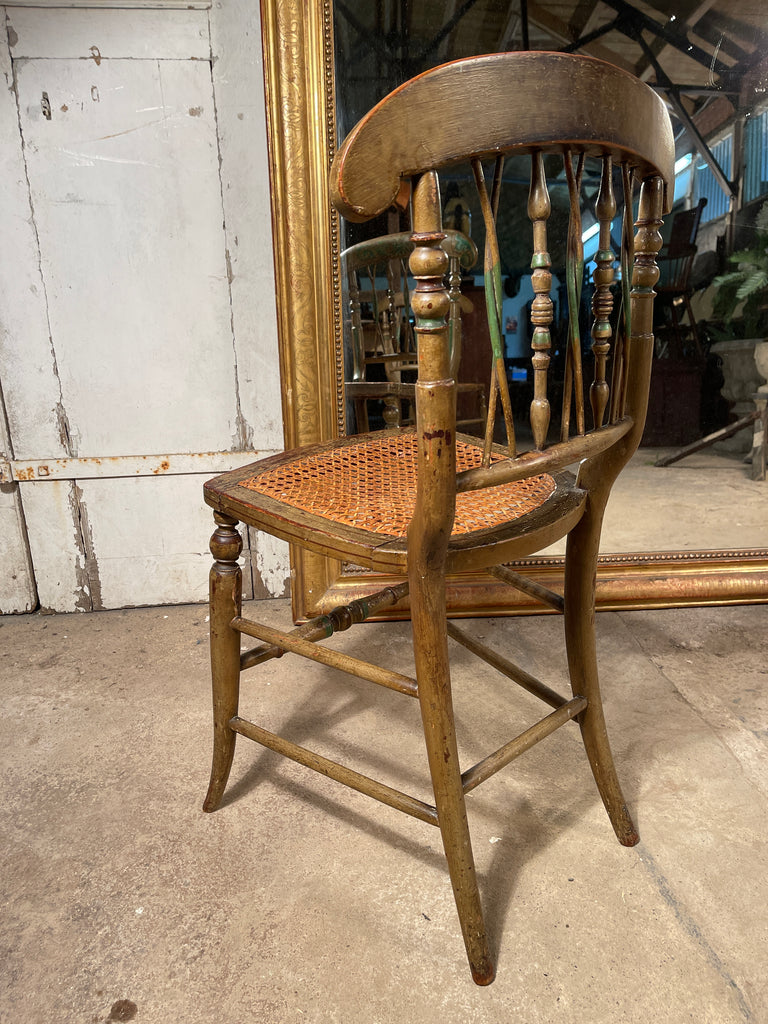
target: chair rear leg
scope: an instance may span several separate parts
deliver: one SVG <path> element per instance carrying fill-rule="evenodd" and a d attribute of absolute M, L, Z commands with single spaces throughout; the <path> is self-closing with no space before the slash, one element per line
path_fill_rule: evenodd
<path fill-rule="evenodd" d="M 242 540 L 236 528 L 238 520 L 216 512 L 213 517 L 218 525 L 211 538 L 210 549 L 216 560 L 210 571 L 209 582 L 210 610 L 210 643 L 213 701 L 214 735 L 211 777 L 203 808 L 207 813 L 216 810 L 220 803 L 227 783 L 234 755 L 236 734 L 228 724 L 238 709 L 240 670 L 240 633 L 230 627 L 231 620 L 242 612 L 242 574 L 237 562 L 242 549 Z"/>
<path fill-rule="evenodd" d="M 595 637 L 595 584 L 602 511 L 589 511 L 569 536 L 566 551 L 564 624 L 570 678 L 573 694 L 585 696 L 590 704 L 578 717 L 582 737 L 597 786 L 619 841 L 626 846 L 634 846 L 640 839 L 626 805 L 617 775 L 608 738 L 599 684 Z"/>
<path fill-rule="evenodd" d="M 495 970 L 489 948 L 480 900 L 460 772 L 452 704 L 447 640 L 444 579 L 428 579 L 412 573 L 411 588 L 412 621 L 416 670 L 423 727 L 439 825 L 472 976 L 477 985 L 488 985 L 494 980 Z"/>

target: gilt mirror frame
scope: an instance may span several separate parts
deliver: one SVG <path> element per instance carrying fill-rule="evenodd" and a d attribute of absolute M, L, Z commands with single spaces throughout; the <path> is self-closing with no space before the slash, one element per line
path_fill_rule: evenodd
<path fill-rule="evenodd" d="M 339 226 L 328 199 L 328 173 L 335 146 L 335 117 L 332 0 L 261 0 L 263 50 L 272 204 L 277 309 L 285 446 L 319 442 L 340 435 L 344 431 L 342 317 L 339 271 Z M 767 549 L 636 552 L 601 555 L 598 568 L 597 603 L 599 609 L 634 609 L 768 601 L 768 553 Z M 297 620 L 379 589 L 386 581 L 307 551 L 291 549 L 293 613 Z M 540 613 L 543 609 L 530 599 L 479 572 L 456 578 L 449 584 L 449 609 L 457 614 L 476 615 Z M 563 573 L 563 558 L 532 558 L 517 563 L 518 570 L 556 589 Z"/>

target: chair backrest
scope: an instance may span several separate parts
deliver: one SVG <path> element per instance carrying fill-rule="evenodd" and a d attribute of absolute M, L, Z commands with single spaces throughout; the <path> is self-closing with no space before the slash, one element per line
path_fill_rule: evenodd
<path fill-rule="evenodd" d="M 659 254 L 660 277 L 657 290 L 664 290 L 674 294 L 684 292 L 688 287 L 693 262 L 697 253 L 696 240 L 703 210 L 708 201 L 706 197 L 701 197 L 696 205 L 690 209 L 680 211 L 674 215 L 670 228 L 669 241 Z"/>
<path fill-rule="evenodd" d="M 411 232 L 400 232 L 359 242 L 341 253 L 342 272 L 346 274 L 349 294 L 349 324 L 353 363 L 351 380 L 360 382 L 366 378 L 366 365 L 371 361 L 367 353 L 373 348 L 382 355 L 373 357 L 386 363 L 389 378 L 400 371 L 403 365 L 396 357 L 401 355 L 413 362 L 416 356 L 411 303 L 412 279 L 409 272 L 408 261 L 415 247 Z M 448 286 L 451 305 L 449 315 L 449 339 L 452 377 L 456 375 L 461 355 L 461 301 L 460 284 L 462 271 L 468 271 L 477 263 L 478 253 L 473 241 L 457 230 L 448 229 L 440 245 L 448 256 Z"/>
<path fill-rule="evenodd" d="M 443 238 L 437 170 L 466 161 L 472 164 L 486 231 L 485 278 L 494 367 L 483 466 L 459 474 L 454 488 L 463 491 L 556 470 L 583 459 L 600 460 L 607 476 L 614 477 L 640 440 L 646 408 L 653 346 L 652 317 L 662 214 L 672 200 L 674 145 L 669 118 L 663 102 L 650 87 L 615 67 L 593 59 L 567 54 L 524 52 L 470 58 L 437 67 L 402 85 L 378 104 L 351 132 L 335 157 L 331 175 L 332 200 L 343 215 L 358 222 L 377 216 L 394 204 L 403 208 L 410 197 L 415 248 L 409 262 L 417 287 L 412 297 L 419 354 L 417 421 L 422 466 L 438 465 L 445 474 L 455 433 L 455 385 L 451 377 L 447 318 L 451 302 L 444 278 L 449 259 L 440 247 Z M 506 155 L 531 155 L 531 177 L 527 205 L 531 236 L 533 396 L 529 413 L 532 450 L 518 453 L 504 362 L 501 322 L 502 293 L 499 249 L 495 225 L 503 188 L 503 160 Z M 553 312 L 551 262 L 547 233 L 551 206 L 546 170 L 566 181 L 569 198 L 565 268 L 569 313 L 560 437 L 548 445 L 550 414 L 548 387 Z M 589 391 L 592 425 L 586 421 L 578 312 L 584 271 L 581 190 L 586 183 L 585 160 L 597 159 L 599 186 L 594 212 L 600 230 L 593 280 L 592 325 L 593 379 Z M 611 226 L 617 213 L 614 177 L 623 191 L 623 231 L 618 276 L 611 246 Z M 508 459 L 491 461 L 497 403 L 503 407 Z M 632 237 L 633 186 L 641 182 L 636 238 Z M 493 186 L 486 188 L 484 164 L 493 161 Z M 614 304 L 613 286 L 620 280 L 619 300 Z"/>

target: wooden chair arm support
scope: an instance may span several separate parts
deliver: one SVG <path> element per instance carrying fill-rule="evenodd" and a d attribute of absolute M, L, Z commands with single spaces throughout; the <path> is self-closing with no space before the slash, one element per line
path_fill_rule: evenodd
<path fill-rule="evenodd" d="M 585 458 L 593 457 L 609 449 L 628 433 L 635 423 L 632 418 L 626 417 L 620 421 L 585 435 L 572 438 L 566 442 L 554 444 L 544 451 L 534 451 L 523 453 L 516 458 L 492 463 L 490 467 L 469 469 L 457 474 L 457 493 L 495 486 L 520 480 L 541 473 L 558 471 Z"/>

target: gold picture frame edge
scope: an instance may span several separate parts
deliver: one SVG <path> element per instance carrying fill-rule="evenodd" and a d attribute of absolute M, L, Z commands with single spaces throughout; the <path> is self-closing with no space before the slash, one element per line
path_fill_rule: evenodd
<path fill-rule="evenodd" d="M 625 554 L 608 554 L 600 557 L 597 574 L 596 604 L 599 611 L 608 611 L 768 602 L 768 552 L 762 549 L 738 550 L 648 552 Z M 454 617 L 551 614 L 551 609 L 482 572 L 449 577 L 447 591 L 448 612 Z M 393 577 L 361 572 L 341 575 L 321 598 L 317 608 L 318 613 L 328 612 L 339 604 L 362 598 L 398 581 Z M 561 557 L 532 557 L 509 566 L 532 580 L 562 593 L 564 561 Z M 377 617 L 381 619 L 408 618 L 408 599 Z"/>
<path fill-rule="evenodd" d="M 328 173 L 334 149 L 335 127 L 332 0 L 261 0 L 262 36 L 267 115 L 282 402 L 286 447 L 318 442 L 343 433 L 343 362 L 339 267 L 339 228 L 328 198 Z M 597 604 L 603 610 L 768 602 L 768 548 L 740 550 L 611 553 L 599 557 Z M 343 574 L 341 563 L 291 547 L 292 606 L 297 621 L 386 585 L 383 577 Z M 530 614 L 544 610 L 521 593 L 510 600 L 510 589 L 480 573 L 450 581 L 449 610 L 455 615 Z M 563 558 L 533 559 L 517 568 L 556 589 L 563 574 Z"/>

